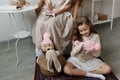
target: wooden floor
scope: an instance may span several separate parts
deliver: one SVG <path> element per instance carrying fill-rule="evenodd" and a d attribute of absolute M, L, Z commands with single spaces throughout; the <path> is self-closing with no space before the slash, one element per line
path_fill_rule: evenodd
<path fill-rule="evenodd" d="M 16 62 L 16 55 L 14 46 L 15 44 L 15 40 L 10 41 L 10 44 L 11 48 L 9 52 L 5 52 L 5 51 L 7 48 L 7 43 L 6 41 L 2 42 L 0 42 L 0 80 L 33 80 L 34 78 L 35 61 L 35 55 L 34 48 L 35 50 L 33 43 L 32 45 L 32 41 L 31 37 L 29 37 L 24 39 L 23 39 L 19 41 L 18 46 L 18 50 L 20 63 L 17 67 L 15 66 Z M 110 23 L 100 24 L 102 25 L 97 25 L 96 27 L 101 36 L 102 44 L 102 55 L 101 55 L 105 62 L 109 64 L 112 67 L 113 71 L 118 78 L 120 79 L 120 25 L 120 20 L 118 19 L 117 18 L 114 22 L 113 30 L 110 30 Z"/>

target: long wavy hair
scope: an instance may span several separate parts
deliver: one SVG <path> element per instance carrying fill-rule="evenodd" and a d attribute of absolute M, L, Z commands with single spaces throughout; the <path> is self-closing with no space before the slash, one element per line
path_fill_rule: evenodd
<path fill-rule="evenodd" d="M 73 40 L 76 40 L 83 41 L 82 36 L 79 31 L 78 28 L 80 26 L 84 24 L 88 25 L 90 28 L 90 33 L 97 33 L 97 32 L 93 26 L 91 21 L 85 16 L 82 16 L 79 21 L 77 25 L 76 30 L 77 31 L 75 35 L 73 35 L 77 38 Z"/>

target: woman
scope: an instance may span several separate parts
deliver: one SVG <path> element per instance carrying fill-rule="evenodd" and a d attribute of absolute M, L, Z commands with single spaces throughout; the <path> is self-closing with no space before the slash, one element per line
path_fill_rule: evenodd
<path fill-rule="evenodd" d="M 66 48 L 69 44 L 70 43 L 72 30 L 73 22 L 71 13 L 69 12 L 71 8 L 71 0 L 41 0 L 42 4 L 40 4 L 42 7 L 39 12 L 39 9 L 35 11 L 40 13 L 38 15 L 38 17 L 35 24 L 33 28 L 33 43 L 35 43 L 37 53 L 39 48 L 39 52 L 41 49 L 41 43 L 43 38 L 42 35 L 46 32 L 48 32 L 53 36 L 51 37 L 54 43 L 56 49 L 62 53 L 63 54 Z M 38 52 L 37 56 L 41 55 Z"/>

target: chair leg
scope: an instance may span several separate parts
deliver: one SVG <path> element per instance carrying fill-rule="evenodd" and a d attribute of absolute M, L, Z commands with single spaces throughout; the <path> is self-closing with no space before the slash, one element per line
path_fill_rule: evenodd
<path fill-rule="evenodd" d="M 18 66 L 19 62 L 18 51 L 18 46 L 17 48 L 19 39 L 18 37 L 15 44 L 16 54 L 17 59 L 16 66 Z"/>

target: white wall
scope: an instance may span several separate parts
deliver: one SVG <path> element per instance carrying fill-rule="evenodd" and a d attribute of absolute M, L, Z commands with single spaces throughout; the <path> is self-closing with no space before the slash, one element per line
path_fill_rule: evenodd
<path fill-rule="evenodd" d="M 104 0 L 104 4 L 103 2 L 104 6 L 103 5 L 104 9 L 104 12 L 110 15 L 111 13 L 112 8 L 112 4 L 113 0 Z M 120 4 L 120 0 L 115 0 L 115 4 L 114 13 L 114 17 L 120 17 L 120 8 L 119 10 Z"/>
<path fill-rule="evenodd" d="M 7 39 L 9 34 L 13 34 L 15 31 L 12 24 L 11 25 L 10 19 L 8 15 L 9 14 L 4 13 L 0 13 L 0 41 L 3 41 Z M 21 18 L 21 14 L 17 13 L 19 14 L 16 14 L 17 25 L 18 27 L 17 26 L 18 30 L 19 31 L 23 29 L 23 26 L 20 25 L 25 25 L 23 23 L 23 19 Z M 36 17 L 34 11 L 31 11 L 30 14 L 30 21 L 31 29 L 35 21 Z M 2 0 L 0 1 L 0 5 L 8 4 L 11 3 L 9 2 L 13 0 Z M 37 4 L 39 1 L 40 0 L 26 0 Z M 24 13 L 25 17 L 27 14 L 28 13 Z M 9 37 L 12 38 L 14 37 Z M 27 29 L 28 31 L 28 28 Z"/>
<path fill-rule="evenodd" d="M 6 14 L 0 13 L 0 41 L 2 41 L 6 40 L 9 34 L 14 33 L 13 27 L 11 23 L 10 22 L 8 14 Z M 104 0 L 104 11 L 109 14 L 111 14 L 110 10 L 111 12 L 111 8 L 110 8 L 112 5 L 111 6 L 112 0 Z M 115 4 L 114 17 L 120 17 L 120 9 L 117 9 L 120 7 L 119 2 L 120 4 L 120 0 L 116 0 Z M 23 25 L 23 22 L 20 14 L 17 14 L 16 16 L 18 24 L 17 22 L 17 25 L 19 30 L 22 30 L 24 28 L 20 26 Z M 31 11 L 30 16 L 30 21 L 31 29 L 35 21 L 36 17 L 34 11 Z M 8 3 L 12 0 L 1 0 L 0 3 L 0 5 L 5 4 L 10 4 Z M 39 1 L 40 0 L 28 0 L 26 1 L 30 1 L 37 4 Z M 87 10 L 85 11 L 90 11 L 91 10 Z M 91 12 L 87 12 L 89 13 Z M 26 16 L 26 13 L 25 14 Z"/>

